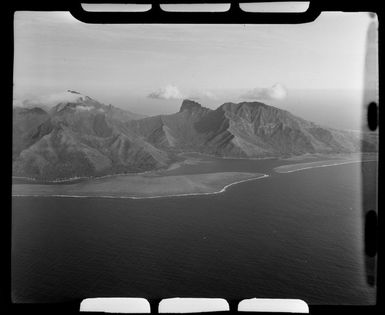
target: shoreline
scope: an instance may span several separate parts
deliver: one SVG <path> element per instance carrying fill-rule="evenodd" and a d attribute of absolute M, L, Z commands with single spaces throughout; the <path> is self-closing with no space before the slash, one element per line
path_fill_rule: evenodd
<path fill-rule="evenodd" d="M 106 178 L 123 176 L 136 175 L 156 174 L 160 172 L 165 172 L 172 171 L 181 167 L 185 164 L 192 164 L 210 162 L 206 160 L 199 160 L 193 157 L 189 157 L 188 154 L 193 154 L 213 159 L 226 160 L 249 160 L 253 161 L 258 160 L 267 160 L 271 159 L 285 161 L 297 161 L 302 159 L 311 158 L 318 158 L 326 155 L 320 153 L 299 155 L 288 157 L 280 157 L 276 156 L 255 158 L 249 157 L 223 157 L 192 151 L 190 152 L 181 152 L 176 154 L 179 156 L 184 156 L 186 159 L 182 161 L 177 161 L 170 164 L 167 168 L 163 168 L 145 171 L 141 172 L 123 173 L 109 174 L 98 176 L 84 176 L 74 177 L 70 178 L 58 179 L 47 181 L 36 178 L 30 177 L 16 176 L 12 176 L 12 180 L 22 180 L 29 181 L 34 183 L 38 182 L 41 184 L 49 184 L 72 183 L 77 181 L 81 181 L 94 180 Z M 342 160 L 344 154 L 330 154 L 335 157 L 339 155 Z M 358 152 L 353 154 L 358 155 L 360 154 L 362 158 L 366 153 Z M 356 162 L 365 162 L 363 160 L 362 160 Z M 372 160 L 377 162 L 378 160 Z M 318 162 L 323 162 L 321 161 L 315 161 Z M 302 163 L 296 163 L 299 164 L 304 164 Z M 378 151 L 376 154 L 378 155 Z"/>
<path fill-rule="evenodd" d="M 219 190 L 214 191 L 210 192 L 199 192 L 183 193 L 169 194 L 148 196 L 126 195 L 86 195 L 64 194 L 12 194 L 12 197 L 46 197 L 69 198 L 98 198 L 121 199 L 131 199 L 135 200 L 146 199 L 165 198 L 174 197 L 197 196 L 204 195 L 213 195 L 223 193 L 230 187 L 241 183 L 251 181 L 268 177 L 273 176 L 273 174 L 261 174 L 261 176 L 244 179 L 232 182 L 226 185 Z M 379 162 L 375 158 L 374 160 L 336 161 L 326 161 L 328 160 L 314 162 L 302 163 L 283 165 L 272 169 L 275 173 L 280 174 L 292 173 L 294 172 L 311 169 L 357 163 L 370 162 Z M 281 171 L 278 169 L 283 168 L 295 167 L 296 166 L 305 166 L 294 169 L 283 170 Z M 328 163 L 329 162 L 331 164 L 320 164 L 318 163 Z M 317 162 L 319 165 L 313 165 Z"/>
<path fill-rule="evenodd" d="M 331 164 L 315 165 L 309 165 L 312 164 L 316 163 L 329 162 L 327 161 L 321 161 L 305 163 L 291 164 L 279 166 L 273 169 L 276 173 L 285 174 L 304 170 L 317 168 L 340 165 L 357 163 L 372 162 L 376 162 L 379 160 L 359 160 L 355 161 L 344 161 L 338 162 L 332 161 L 335 163 Z M 308 166 L 303 167 L 299 168 L 290 170 L 278 170 L 281 168 L 295 167 L 297 165 L 306 165 L 306 164 L 310 166 Z"/>
<path fill-rule="evenodd" d="M 145 196 L 119 196 L 101 195 L 97 196 L 81 195 L 64 195 L 66 194 L 61 195 L 57 194 L 51 195 L 32 195 L 24 194 L 12 195 L 12 197 L 48 197 L 71 198 L 98 198 L 121 199 L 132 199 L 136 200 L 143 199 L 152 199 L 159 198 L 178 197 L 193 196 L 204 195 L 213 195 L 222 193 L 226 192 L 227 188 L 244 182 L 251 181 L 268 177 L 271 176 L 267 174 L 262 174 L 262 176 L 242 180 L 230 183 L 226 185 L 220 190 L 212 192 L 189 193 L 175 194 L 167 195 Z"/>
<path fill-rule="evenodd" d="M 94 180 L 112 177 L 127 176 L 133 175 L 131 176 L 145 175 L 153 172 L 157 172 L 160 170 L 151 170 L 153 171 L 148 171 L 133 173 L 120 173 L 104 175 L 100 176 L 80 177 L 75 177 L 64 179 L 59 179 L 50 181 L 46 181 L 35 178 L 18 176 L 12 176 L 12 180 L 15 179 L 24 180 L 34 182 L 41 182 L 42 185 L 47 185 L 61 183 L 71 183 L 80 180 Z"/>

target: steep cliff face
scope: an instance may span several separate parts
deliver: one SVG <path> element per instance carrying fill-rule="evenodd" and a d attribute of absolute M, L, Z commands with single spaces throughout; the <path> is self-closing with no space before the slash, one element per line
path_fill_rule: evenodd
<path fill-rule="evenodd" d="M 143 138 L 150 143 L 166 150 L 172 149 L 181 150 L 191 150 L 196 149 L 203 144 L 205 135 L 199 133 L 194 126 L 194 125 L 206 116 L 211 110 L 203 107 L 199 104 L 193 101 L 185 100 L 182 104 L 180 111 L 177 113 L 169 115 L 162 115 L 129 122 L 125 125 L 138 136 Z"/>
<path fill-rule="evenodd" d="M 197 102 L 190 100 L 187 99 L 183 100 L 179 113 L 180 112 L 187 111 L 192 112 L 202 109 L 202 105 Z"/>
<path fill-rule="evenodd" d="M 87 96 L 77 95 L 69 101 L 60 102 L 47 111 L 40 108 L 14 108 L 13 127 L 13 175 L 18 176 L 26 176 L 49 180 L 79 176 L 94 176 L 106 174 L 151 170 L 169 165 L 178 152 L 192 151 L 226 157 L 269 157 L 310 153 L 329 153 L 358 152 L 362 148 L 367 151 L 375 151 L 377 147 L 377 137 L 365 137 L 365 142 L 361 141 L 362 134 L 326 128 L 297 117 L 286 111 L 258 102 L 226 103 L 214 110 L 206 108 L 194 101 L 184 100 L 179 111 L 175 114 L 154 116 L 138 119 L 130 113 L 112 106 L 102 104 Z"/>

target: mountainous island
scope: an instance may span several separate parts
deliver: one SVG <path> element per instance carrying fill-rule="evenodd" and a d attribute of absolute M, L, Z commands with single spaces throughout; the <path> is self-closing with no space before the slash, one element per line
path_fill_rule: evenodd
<path fill-rule="evenodd" d="M 70 97 L 49 108 L 38 104 L 27 107 L 13 106 L 13 176 L 30 178 L 49 181 L 79 177 L 95 177 L 114 174 L 135 173 L 164 169 L 176 162 L 184 159 L 181 153 L 194 152 L 220 157 L 243 158 L 286 157 L 299 155 L 320 153 L 324 154 L 370 152 L 377 150 L 377 137 L 363 139 L 362 133 L 323 127 L 293 115 L 289 112 L 258 102 L 225 103 L 214 110 L 207 108 L 192 100 L 183 100 L 179 112 L 173 114 L 145 117 L 110 105 L 106 105 L 70 89 L 67 93 Z"/>

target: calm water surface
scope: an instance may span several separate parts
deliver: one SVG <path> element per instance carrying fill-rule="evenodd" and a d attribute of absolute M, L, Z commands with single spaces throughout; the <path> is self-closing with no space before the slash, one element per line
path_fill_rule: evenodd
<path fill-rule="evenodd" d="M 375 304 L 375 289 L 368 286 L 365 280 L 362 231 L 362 207 L 360 177 L 360 164 L 348 164 L 283 174 L 274 173 L 267 161 L 223 160 L 210 166 L 210 171 L 252 171 L 273 174 L 270 177 L 233 186 L 223 194 L 138 200 L 124 199 L 30 197 L 13 197 L 12 294 L 16 302 L 52 302 L 102 296 L 138 296 L 152 298 L 183 296 L 237 298 L 259 297 L 282 298 L 301 298 L 311 304 Z M 367 169 L 375 169 L 375 162 L 365 163 Z M 195 165 L 185 166 L 196 172 Z"/>

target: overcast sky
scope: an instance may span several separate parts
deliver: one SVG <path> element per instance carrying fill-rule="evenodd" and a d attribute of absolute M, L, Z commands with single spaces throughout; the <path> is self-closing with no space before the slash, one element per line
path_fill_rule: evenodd
<path fill-rule="evenodd" d="M 362 89 L 365 49 L 365 36 L 370 19 L 367 13 L 324 13 L 313 23 L 294 25 L 101 25 L 86 24 L 78 21 L 67 12 L 17 12 L 15 16 L 15 64 L 14 68 L 15 98 L 20 99 L 43 94 L 56 93 L 69 89 L 78 91 L 106 103 L 111 103 L 147 114 L 174 112 L 183 98 L 193 98 L 201 100 L 208 107 L 215 106 L 224 100 L 236 101 L 257 99 L 281 103 L 299 90 L 355 90 L 357 94 Z"/>

